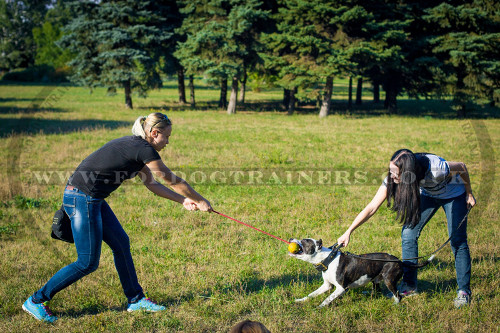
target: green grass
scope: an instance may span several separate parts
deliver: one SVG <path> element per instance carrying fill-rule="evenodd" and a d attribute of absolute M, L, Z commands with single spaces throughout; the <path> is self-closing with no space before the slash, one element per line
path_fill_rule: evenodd
<path fill-rule="evenodd" d="M 402 115 L 391 116 L 367 101 L 362 107 L 349 111 L 339 109 L 346 102 L 338 100 L 339 112 L 321 120 L 304 106 L 295 116 L 288 116 L 278 107 L 283 92 L 273 89 L 247 95 L 248 104 L 230 117 L 223 111 L 207 110 L 217 102 L 218 92 L 207 88 L 197 90 L 198 109 L 176 105 L 176 87 L 170 82 L 165 89 L 152 92 L 147 99 L 134 98 L 134 111 L 123 108 L 123 94 L 110 97 L 100 88 L 90 94 L 86 88 L 53 86 L 53 103 L 47 104 L 46 95 L 38 95 L 47 86 L 7 84 L 0 87 L 0 197 L 0 332 L 52 331 L 57 332 L 227 332 L 232 325 L 244 319 L 259 320 L 273 332 L 397 331 L 412 332 L 498 332 L 500 300 L 498 253 L 500 205 L 495 169 L 499 159 L 500 121 L 490 116 L 499 110 L 484 112 L 476 110 L 471 120 L 451 120 L 449 104 L 433 101 L 402 101 Z M 75 246 L 50 239 L 51 217 L 61 201 L 65 179 L 83 158 L 109 140 L 129 134 L 135 117 L 163 109 L 175 123 L 170 145 L 160 153 L 166 164 L 186 177 L 219 211 L 283 238 L 321 237 L 326 244 L 333 244 L 375 193 L 392 152 L 402 147 L 439 154 L 448 159 L 467 162 L 478 204 L 469 217 L 469 243 L 473 260 L 472 286 L 474 294 L 470 308 L 455 310 L 452 304 L 456 286 L 453 260 L 449 246 L 442 250 L 432 264 L 421 270 L 418 278 L 422 295 L 404 300 L 398 307 L 381 295 L 369 295 L 370 287 L 352 290 L 325 309 L 317 309 L 326 294 L 303 304 L 294 304 L 293 299 L 303 297 L 320 286 L 322 279 L 313 266 L 289 257 L 285 244 L 215 214 L 184 211 L 181 206 L 154 196 L 135 181 L 128 181 L 107 199 L 130 237 L 133 256 L 140 282 L 153 298 L 167 307 L 167 312 L 154 314 L 130 314 L 124 311 L 126 303 L 109 248 L 104 245 L 99 269 L 55 296 L 51 307 L 60 320 L 52 327 L 39 323 L 22 311 L 22 302 L 61 268 L 76 259 Z M 348 250 L 354 253 L 382 251 L 401 256 L 400 227 L 385 206 L 370 221 L 355 232 Z M 421 255 L 431 252 L 447 239 L 445 214 L 440 210 L 425 229 L 420 239 Z M 53 171 L 48 183 L 40 180 L 41 175 Z M 235 171 L 245 171 L 241 180 L 234 177 Z M 427 117 L 413 116 L 422 111 Z M 329 176 L 320 180 L 319 172 Z"/>

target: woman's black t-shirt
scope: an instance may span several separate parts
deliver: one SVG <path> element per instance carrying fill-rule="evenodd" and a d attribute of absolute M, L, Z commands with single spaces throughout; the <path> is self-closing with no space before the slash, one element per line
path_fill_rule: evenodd
<path fill-rule="evenodd" d="M 145 140 L 137 136 L 126 136 L 109 142 L 83 160 L 69 179 L 68 184 L 77 188 L 86 194 L 95 198 L 106 198 L 112 192 L 120 186 L 124 180 L 134 178 L 138 173 L 148 162 L 161 159 L 157 151 Z"/>

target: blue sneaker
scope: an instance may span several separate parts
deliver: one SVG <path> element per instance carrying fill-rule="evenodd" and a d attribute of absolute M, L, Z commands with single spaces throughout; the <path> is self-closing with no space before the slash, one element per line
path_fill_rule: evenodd
<path fill-rule="evenodd" d="M 37 304 L 32 301 L 32 296 L 30 296 L 25 302 L 22 306 L 23 310 L 27 312 L 31 315 L 38 320 L 47 322 L 51 323 L 55 322 L 58 318 L 52 314 L 48 306 L 48 302 Z"/>
<path fill-rule="evenodd" d="M 141 310 L 151 312 L 155 312 L 162 311 L 166 309 L 166 307 L 157 304 L 149 298 L 146 293 L 146 296 L 141 299 L 137 302 L 128 304 L 127 309 L 128 312 L 131 312 Z"/>

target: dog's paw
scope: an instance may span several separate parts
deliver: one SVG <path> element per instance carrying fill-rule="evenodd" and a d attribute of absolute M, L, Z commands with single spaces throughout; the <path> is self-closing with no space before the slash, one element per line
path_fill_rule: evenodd
<path fill-rule="evenodd" d="M 329 305 L 329 303 L 326 303 L 325 302 L 321 303 L 318 307 L 319 308 L 323 308 Z"/>
<path fill-rule="evenodd" d="M 307 298 L 309 297 L 305 297 L 300 299 L 295 299 L 295 302 L 298 303 L 304 302 L 309 299 Z"/>

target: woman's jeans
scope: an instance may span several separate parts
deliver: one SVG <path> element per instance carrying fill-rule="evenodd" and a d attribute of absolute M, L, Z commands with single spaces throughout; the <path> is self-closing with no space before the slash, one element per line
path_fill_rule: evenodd
<path fill-rule="evenodd" d="M 456 276 L 458 285 L 458 289 L 470 293 L 471 259 L 467 239 L 467 218 L 462 224 L 459 229 L 457 229 L 467 212 L 466 194 L 465 193 L 457 197 L 449 199 L 437 199 L 423 195 L 420 196 L 421 218 L 418 224 L 413 228 L 403 227 L 401 236 L 402 238 L 402 254 L 403 258 L 411 258 L 418 257 L 418 239 L 422 230 L 438 209 L 443 206 L 447 218 L 448 230 L 449 236 L 453 235 L 450 242 L 455 259 Z M 411 287 L 416 287 L 417 283 L 417 269 L 404 267 L 404 272 L 403 281 Z M 405 260 L 405 262 L 412 263 L 417 263 L 417 260 Z"/>
<path fill-rule="evenodd" d="M 38 303 L 50 300 L 56 293 L 94 271 L 98 268 L 100 257 L 102 240 L 112 248 L 115 264 L 124 292 L 130 304 L 144 297 L 142 289 L 138 282 L 133 261 L 131 256 L 129 239 L 110 207 L 103 199 L 97 199 L 87 195 L 75 188 L 67 187 L 64 192 L 63 203 L 64 208 L 70 218 L 76 248 L 78 256 L 77 261 L 61 269 L 39 290 L 33 294 L 33 302 Z"/>

